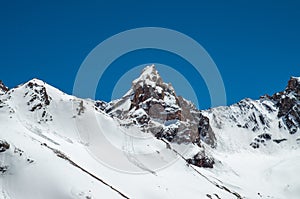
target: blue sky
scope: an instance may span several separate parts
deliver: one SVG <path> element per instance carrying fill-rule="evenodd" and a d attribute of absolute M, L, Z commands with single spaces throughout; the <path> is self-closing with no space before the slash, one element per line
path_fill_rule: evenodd
<path fill-rule="evenodd" d="M 208 52 L 218 67 L 225 85 L 228 105 L 247 97 L 256 99 L 265 93 L 271 94 L 284 88 L 290 76 L 300 76 L 300 5 L 299 1 L 197 1 L 155 1 L 135 1 L 53 1 L 46 3 L 39 1 L 1 1 L 0 6 L 0 64 L 1 70 L 0 77 L 8 87 L 13 87 L 35 77 L 43 80 L 67 93 L 72 93 L 73 84 L 77 72 L 81 64 L 90 51 L 102 41 L 115 34 L 133 28 L 152 26 L 173 29 L 181 32 L 191 37 L 200 43 Z M 199 108 L 210 108 L 210 97 L 204 81 L 199 77 L 193 77 L 190 67 L 177 57 L 169 53 L 155 50 L 144 50 L 130 53 L 121 57 L 110 66 L 100 81 L 105 83 L 98 87 L 96 98 L 100 99 L 109 100 L 115 84 L 123 73 L 135 66 L 145 63 L 160 63 L 168 65 L 176 69 L 183 68 L 188 72 L 184 74 L 199 95 Z M 179 87 L 179 94 L 184 93 Z M 123 68 L 115 72 L 121 65 Z M 164 78 L 169 80 L 169 76 Z"/>

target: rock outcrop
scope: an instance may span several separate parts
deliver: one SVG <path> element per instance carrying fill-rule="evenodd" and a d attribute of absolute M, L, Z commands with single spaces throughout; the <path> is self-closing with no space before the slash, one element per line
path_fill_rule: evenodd
<path fill-rule="evenodd" d="M 271 97 L 269 98 L 275 101 L 278 108 L 278 118 L 281 118 L 283 122 L 286 125 L 284 125 L 279 122 L 280 129 L 281 128 L 287 128 L 291 134 L 293 134 L 297 132 L 300 128 L 300 80 L 299 78 L 291 77 L 289 81 L 288 80 L 288 85 L 284 91 L 276 93 Z"/>
<path fill-rule="evenodd" d="M 2 81 L 1 79 L 0 82 L 0 94 L 4 94 L 5 93 L 9 90 L 8 87 L 6 87 Z"/>

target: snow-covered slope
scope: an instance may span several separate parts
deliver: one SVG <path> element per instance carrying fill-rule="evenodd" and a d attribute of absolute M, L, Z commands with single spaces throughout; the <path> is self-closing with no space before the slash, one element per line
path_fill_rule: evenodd
<path fill-rule="evenodd" d="M 122 99 L 108 103 L 77 98 L 64 93 L 38 79 L 34 79 L 9 91 L 1 82 L 0 105 L 0 198 L 16 199 L 89 198 L 248 198 L 297 198 L 300 194 L 300 182 L 296 174 L 300 172 L 299 129 L 297 114 L 299 114 L 299 83 L 292 81 L 284 92 L 278 94 L 292 100 L 293 104 L 282 102 L 283 97 L 265 97 L 259 100 L 246 99 L 229 107 L 220 107 L 200 112 L 189 102 L 176 94 L 171 85 L 164 83 L 154 67 L 150 66 L 145 69 L 140 78 L 134 81 L 131 89 Z M 205 163 L 212 161 L 213 168 L 204 168 Z M 175 134 L 169 134 L 170 126 L 176 129 Z M 176 139 L 177 133 L 180 138 L 184 135 L 184 141 Z M 161 129 L 159 135 L 155 130 Z M 297 129 L 290 124 L 291 120 Z M 259 147 L 253 147 L 255 142 Z"/>

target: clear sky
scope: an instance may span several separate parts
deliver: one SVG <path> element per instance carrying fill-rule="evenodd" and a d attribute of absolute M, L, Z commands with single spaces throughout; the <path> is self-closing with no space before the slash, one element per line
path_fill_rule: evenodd
<path fill-rule="evenodd" d="M 12 87 L 36 77 L 41 79 L 67 93 L 71 94 L 75 77 L 81 64 L 90 51 L 102 41 L 119 32 L 134 28 L 152 26 L 173 29 L 181 32 L 191 37 L 200 43 L 208 52 L 218 67 L 225 84 L 228 104 L 234 103 L 246 97 L 255 99 L 264 94 L 271 94 L 284 88 L 290 76 L 300 76 L 300 1 L 245 1 L 120 1 L 50 1 L 46 3 L 39 1 L 12 1 L 0 1 L 0 77 L 8 87 Z M 157 50 L 145 50 L 129 53 L 119 58 L 108 68 L 100 82 L 104 82 L 106 86 L 99 86 L 96 98 L 108 101 L 115 85 L 120 77 L 132 67 L 145 63 L 163 63 L 176 69 L 183 68 L 181 72 L 202 97 L 199 100 L 199 108 L 210 108 L 210 101 L 208 91 L 201 77 L 194 77 L 189 65 L 176 56 L 169 53 Z M 179 87 L 179 94 L 184 93 Z M 113 72 L 120 68 L 119 72 Z"/>

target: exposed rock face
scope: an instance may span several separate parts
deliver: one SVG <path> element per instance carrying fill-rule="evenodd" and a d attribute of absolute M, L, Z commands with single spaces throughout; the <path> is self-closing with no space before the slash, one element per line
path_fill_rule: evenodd
<path fill-rule="evenodd" d="M 209 118 L 204 116 L 205 115 L 200 114 L 199 116 L 199 120 L 198 131 L 200 135 L 200 137 L 203 141 L 211 146 L 215 147 L 215 145 L 216 139 L 213 131 L 211 127 L 209 122 Z"/>
<path fill-rule="evenodd" d="M 300 82 L 299 78 L 297 78 L 291 77 L 288 83 L 288 84 L 287 88 L 283 91 L 278 93 L 275 93 L 270 99 L 274 100 L 279 110 L 278 113 L 278 118 L 282 118 L 282 120 L 285 125 L 288 129 L 291 134 L 293 134 L 297 132 L 300 128 Z M 279 123 L 280 128 L 284 128 L 284 126 L 283 125 Z"/>
<path fill-rule="evenodd" d="M 300 96 L 300 78 L 295 77 L 291 77 L 288 83 L 288 85 L 286 89 L 287 92 L 296 92 L 294 93 L 298 96 Z"/>
<path fill-rule="evenodd" d="M 2 153 L 6 151 L 10 148 L 10 144 L 5 141 L 1 140 L 0 141 L 0 153 Z M 2 162 L 0 164 L 0 173 L 4 173 L 8 170 L 8 166 L 7 165 L 3 165 L 3 159 Z"/>
<path fill-rule="evenodd" d="M 159 75 L 154 66 L 150 66 L 145 68 L 142 73 L 140 77 L 134 81 L 132 86 L 131 101 L 130 110 L 137 110 L 141 108 L 152 118 L 160 121 L 179 120 L 181 119 L 181 110 L 178 104 L 178 99 L 174 90 L 171 84 L 164 83 L 162 79 Z"/>
<path fill-rule="evenodd" d="M 6 141 L 0 140 L 0 152 L 4 152 L 10 148 L 10 146 Z"/>
<path fill-rule="evenodd" d="M 48 107 L 53 99 L 48 95 L 45 85 L 46 84 L 42 81 L 37 79 L 32 79 L 34 80 L 30 80 L 27 84 L 21 85 L 21 87 L 24 87 L 24 91 L 23 96 L 25 102 L 26 100 L 26 104 L 29 111 L 36 115 L 37 120 L 40 122 L 44 122 L 51 121 L 53 120 L 52 116 L 48 111 Z M 14 95 L 13 94 L 17 88 L 12 88 L 14 89 L 10 89 L 7 93 L 9 99 L 10 98 Z"/>
<path fill-rule="evenodd" d="M 103 101 L 98 100 L 98 101 L 95 102 L 95 107 L 98 111 L 99 110 L 105 111 L 105 110 L 107 107 L 107 103 Z"/>
<path fill-rule="evenodd" d="M 187 162 L 196 166 L 206 168 L 213 168 L 214 163 L 215 163 L 213 158 L 206 156 L 204 153 L 200 152 L 198 153 L 191 158 L 187 160 Z"/>
<path fill-rule="evenodd" d="M 30 82 L 25 86 L 32 92 L 29 92 L 25 93 L 25 96 L 30 95 L 30 99 L 31 98 L 27 103 L 29 105 L 31 105 L 31 107 L 30 111 L 34 111 L 37 109 L 41 109 L 46 106 L 50 104 L 50 102 L 51 98 L 48 95 L 44 86 L 40 85 L 35 82 Z"/>
<path fill-rule="evenodd" d="M 0 94 L 4 94 L 5 93 L 9 90 L 8 87 L 6 87 L 3 83 L 1 79 L 0 82 Z"/>
<path fill-rule="evenodd" d="M 129 119 L 133 120 L 133 123 L 140 126 L 143 130 L 148 131 L 154 134 L 159 138 L 163 137 L 164 138 L 171 142 L 182 143 L 193 143 L 201 145 L 201 139 L 211 146 L 215 147 L 215 137 L 213 132 L 209 125 L 209 119 L 203 115 L 200 111 L 196 109 L 192 103 L 179 96 L 177 96 L 171 84 L 164 83 L 154 66 L 154 65 L 145 68 L 139 78 L 133 81 L 130 91 L 121 99 L 110 103 L 106 108 L 106 112 L 113 116 L 123 119 Z"/>
<path fill-rule="evenodd" d="M 275 106 L 274 108 L 272 103 L 267 99 L 254 100 L 247 98 L 237 103 L 230 106 L 220 107 L 213 108 L 203 112 L 207 115 L 211 115 L 210 118 L 215 123 L 215 127 L 221 130 L 226 123 L 232 125 L 232 127 L 236 127 L 254 132 L 257 132 L 267 130 L 270 128 L 270 117 L 269 119 L 268 114 L 276 111 Z M 207 127 L 210 125 L 206 125 Z"/>
<path fill-rule="evenodd" d="M 267 133 L 263 133 L 263 134 L 258 135 L 250 145 L 251 146 L 254 148 L 259 148 L 260 145 L 262 145 L 266 146 L 267 142 L 271 140 L 272 136 L 272 135 Z M 275 140 L 272 140 L 277 143 L 279 143 Z"/>

